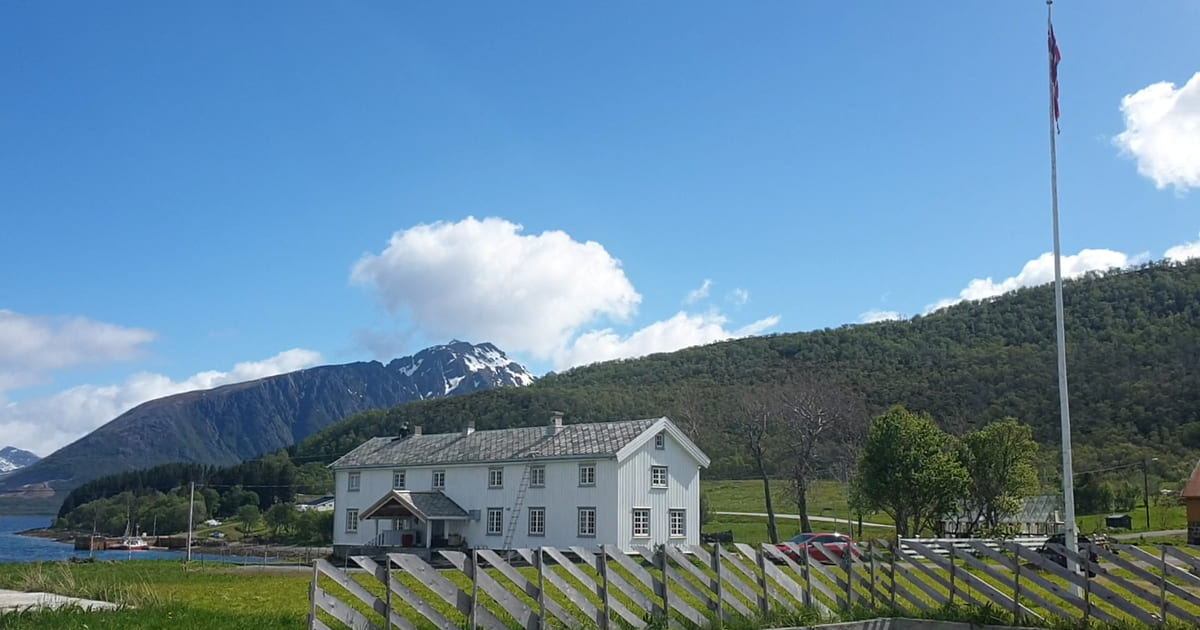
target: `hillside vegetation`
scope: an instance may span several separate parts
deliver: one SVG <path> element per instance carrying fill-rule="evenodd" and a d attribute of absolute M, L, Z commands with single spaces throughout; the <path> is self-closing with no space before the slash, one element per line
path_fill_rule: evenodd
<path fill-rule="evenodd" d="M 543 423 L 552 409 L 566 409 L 570 423 L 669 415 L 690 431 L 715 460 L 708 477 L 739 477 L 748 473 L 748 465 L 717 425 L 723 403 L 750 385 L 775 380 L 792 369 L 810 369 L 835 376 L 861 393 L 872 413 L 897 404 L 932 415 L 946 430 L 958 434 L 1009 416 L 1031 425 L 1051 462 L 1059 432 L 1052 286 L 1019 290 L 991 300 L 964 303 L 913 319 L 736 340 L 641 358 L 603 363 L 548 375 L 529 388 L 491 390 L 457 398 L 413 403 L 364 413 L 325 429 L 291 449 L 294 456 L 329 461 L 371 436 L 398 434 L 404 426 L 422 425 L 426 432 L 458 430 L 470 418 L 482 429 Z M 1157 456 L 1156 471 L 1172 481 L 1190 470 L 1200 439 L 1200 263 L 1177 265 L 1158 263 L 1123 272 L 1094 273 L 1065 285 L 1065 305 L 1076 470 L 1083 471 Z"/>

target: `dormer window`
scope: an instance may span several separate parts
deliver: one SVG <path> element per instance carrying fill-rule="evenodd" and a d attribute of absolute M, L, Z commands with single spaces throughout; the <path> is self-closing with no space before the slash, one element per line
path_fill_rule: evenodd
<path fill-rule="evenodd" d="M 654 441 L 654 445 L 655 449 L 660 450 L 665 450 L 665 432 L 660 432 L 655 435 Z"/>

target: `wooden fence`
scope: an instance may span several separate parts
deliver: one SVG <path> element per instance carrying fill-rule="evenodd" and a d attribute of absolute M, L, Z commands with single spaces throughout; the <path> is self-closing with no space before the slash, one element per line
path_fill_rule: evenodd
<path fill-rule="evenodd" d="M 903 540 L 899 552 L 890 544 L 869 542 L 859 547 L 860 556 L 839 558 L 836 550 L 814 544 L 807 553 L 792 544 L 783 549 L 768 544 L 646 548 L 629 555 L 614 547 L 518 549 L 504 556 L 488 550 L 438 552 L 448 568 L 437 568 L 409 554 L 391 553 L 381 563 L 361 555 L 350 558 L 359 570 L 344 571 L 321 559 L 314 563 L 310 595 L 309 630 L 396 628 L 403 630 L 472 628 L 501 629 L 653 627 L 702 628 L 718 626 L 735 618 L 784 614 L 834 617 L 837 611 L 872 609 L 894 614 L 931 611 L 949 604 L 993 609 L 1013 622 L 1072 618 L 1110 622 L 1128 619 L 1155 626 L 1170 620 L 1200 627 L 1200 547 L 1117 547 L 1076 554 L 1058 546 L 1057 551 L 1076 560 L 1082 569 L 1074 574 L 1036 551 L 1016 543 L 978 540 L 936 541 Z M 837 562 L 825 565 L 813 558 L 832 558 Z"/>

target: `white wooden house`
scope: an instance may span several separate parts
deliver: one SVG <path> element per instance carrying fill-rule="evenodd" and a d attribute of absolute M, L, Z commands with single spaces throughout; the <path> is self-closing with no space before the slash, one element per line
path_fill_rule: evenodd
<path fill-rule="evenodd" d="M 554 413 L 546 426 L 475 431 L 473 422 L 457 433 L 425 434 L 417 427 L 408 436 L 372 438 L 333 463 L 335 489 L 334 553 L 338 555 L 373 548 L 421 550 L 442 547 L 505 549 L 610 544 L 624 549 L 657 544 L 699 544 L 699 470 L 709 464 L 709 459 L 668 417 L 589 424 L 563 424 L 561 413 Z"/>

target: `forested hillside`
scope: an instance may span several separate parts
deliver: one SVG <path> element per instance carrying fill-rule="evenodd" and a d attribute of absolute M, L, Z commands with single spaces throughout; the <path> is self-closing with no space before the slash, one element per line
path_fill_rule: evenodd
<path fill-rule="evenodd" d="M 857 389 L 873 412 L 896 404 L 931 413 L 942 426 L 956 434 L 1008 416 L 1034 426 L 1036 440 L 1050 446 L 1059 442 L 1052 286 L 1041 286 L 981 302 L 965 303 L 907 321 L 888 322 L 736 340 L 638 359 L 609 362 L 548 375 L 530 388 L 493 390 L 453 399 L 411 403 L 386 410 L 366 412 L 327 429 L 292 448 L 294 456 L 333 458 L 371 436 L 396 434 L 403 425 L 423 425 L 425 432 L 456 430 L 472 418 L 481 429 L 543 423 L 552 409 L 565 409 L 571 423 L 668 414 L 686 426 L 715 460 L 709 476 L 738 476 L 746 473 L 745 464 L 718 425 L 724 402 L 752 384 L 776 380 L 792 369 L 809 369 L 837 377 Z M 1152 264 L 1132 271 L 1097 274 L 1066 283 L 1065 298 L 1071 402 L 1077 471 L 1158 456 L 1167 478 L 1190 468 L 1200 435 L 1200 261 L 1182 265 Z M 1044 448 L 1050 461 L 1056 448 Z"/>

